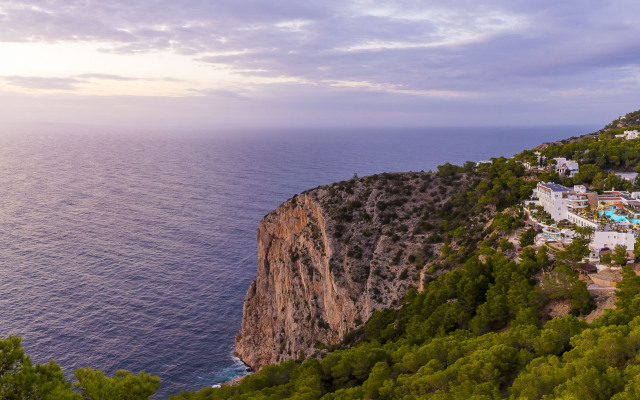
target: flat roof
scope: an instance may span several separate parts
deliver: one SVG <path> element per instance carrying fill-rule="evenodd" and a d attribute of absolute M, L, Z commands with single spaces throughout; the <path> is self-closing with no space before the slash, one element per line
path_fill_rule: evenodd
<path fill-rule="evenodd" d="M 538 184 L 542 186 L 549 189 L 554 192 L 568 192 L 572 190 L 562 185 L 554 183 L 545 183 L 543 182 Z"/>

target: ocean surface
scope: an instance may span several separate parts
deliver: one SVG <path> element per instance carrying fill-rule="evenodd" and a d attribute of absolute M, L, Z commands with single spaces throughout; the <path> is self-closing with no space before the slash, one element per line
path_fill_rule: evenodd
<path fill-rule="evenodd" d="M 261 217 L 298 192 L 336 181 L 388 171 L 430 170 L 445 162 L 460 163 L 510 155 L 543 142 L 595 131 L 596 127 L 545 127 L 537 128 L 428 129 L 316 131 L 307 130 L 275 132 L 178 134 L 0 133 L 0 336 L 21 335 L 26 352 L 37 362 L 57 361 L 69 376 L 76 367 L 92 367 L 113 374 L 118 368 L 160 375 L 163 385 L 156 398 L 218 384 L 243 374 L 246 367 L 233 357 L 233 338 L 240 328 L 244 294 L 256 272 L 257 256 L 255 233 Z"/>

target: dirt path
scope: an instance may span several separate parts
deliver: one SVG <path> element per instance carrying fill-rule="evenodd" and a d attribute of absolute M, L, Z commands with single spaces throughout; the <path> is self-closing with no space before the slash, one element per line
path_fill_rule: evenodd
<path fill-rule="evenodd" d="M 602 315 L 606 309 L 615 309 L 614 302 L 616 298 L 615 293 L 615 288 L 603 287 L 593 284 L 588 287 L 589 292 L 596 302 L 597 308 L 584 318 L 586 322 L 591 323 L 595 319 Z"/>

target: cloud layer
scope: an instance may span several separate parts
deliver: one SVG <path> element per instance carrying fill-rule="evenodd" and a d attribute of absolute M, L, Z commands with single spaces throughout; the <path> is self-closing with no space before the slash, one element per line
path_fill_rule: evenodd
<path fill-rule="evenodd" d="M 157 1 L 30 0 L 26 1 L 0 1 L 0 42 L 95 42 L 103 52 L 143 56 L 156 52 L 173 52 L 217 71 L 226 71 L 237 77 L 236 81 L 211 83 L 211 87 L 188 88 L 195 95 L 213 98 L 248 98 L 254 106 L 261 101 L 289 103 L 280 96 L 287 96 L 296 107 L 316 108 L 316 121 L 337 101 L 345 106 L 352 124 L 359 115 L 401 108 L 414 124 L 443 123 L 456 114 L 493 115 L 487 121 L 501 122 L 504 113 L 533 110 L 532 124 L 547 107 L 550 122 L 563 122 L 561 104 L 575 102 L 567 110 L 600 110 L 592 118 L 608 118 L 640 107 L 640 25 L 634 18 L 640 10 L 640 2 L 615 0 L 608 2 L 586 0 L 577 2 L 537 1 L 388 1 L 368 0 L 305 2 L 287 0 Z M 74 76 L 39 77 L 3 76 L 6 84 L 28 88 L 71 91 L 84 81 L 123 81 L 143 78 L 102 71 L 90 71 Z M 441 111 L 435 116 L 424 107 L 434 107 Z M 568 123 L 576 115 L 564 112 Z"/>

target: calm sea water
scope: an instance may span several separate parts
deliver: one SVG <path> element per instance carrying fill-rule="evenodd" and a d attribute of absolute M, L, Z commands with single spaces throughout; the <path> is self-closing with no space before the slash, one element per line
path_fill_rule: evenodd
<path fill-rule="evenodd" d="M 110 374 L 119 368 L 156 374 L 162 378 L 163 386 L 157 397 L 217 384 L 243 374 L 244 366 L 233 358 L 233 337 L 240 327 L 244 294 L 256 272 L 257 254 L 255 234 L 260 218 L 288 198 L 306 189 L 344 179 L 388 171 L 429 170 L 446 161 L 454 163 L 512 154 L 546 141 L 593 131 L 592 127 L 538 128 L 454 129 L 355 131 L 298 131 L 229 135 L 21 134 L 0 134 L 0 336 L 20 335 L 24 346 L 35 362 L 58 361 L 68 373 L 78 367 L 100 368 Z"/>

